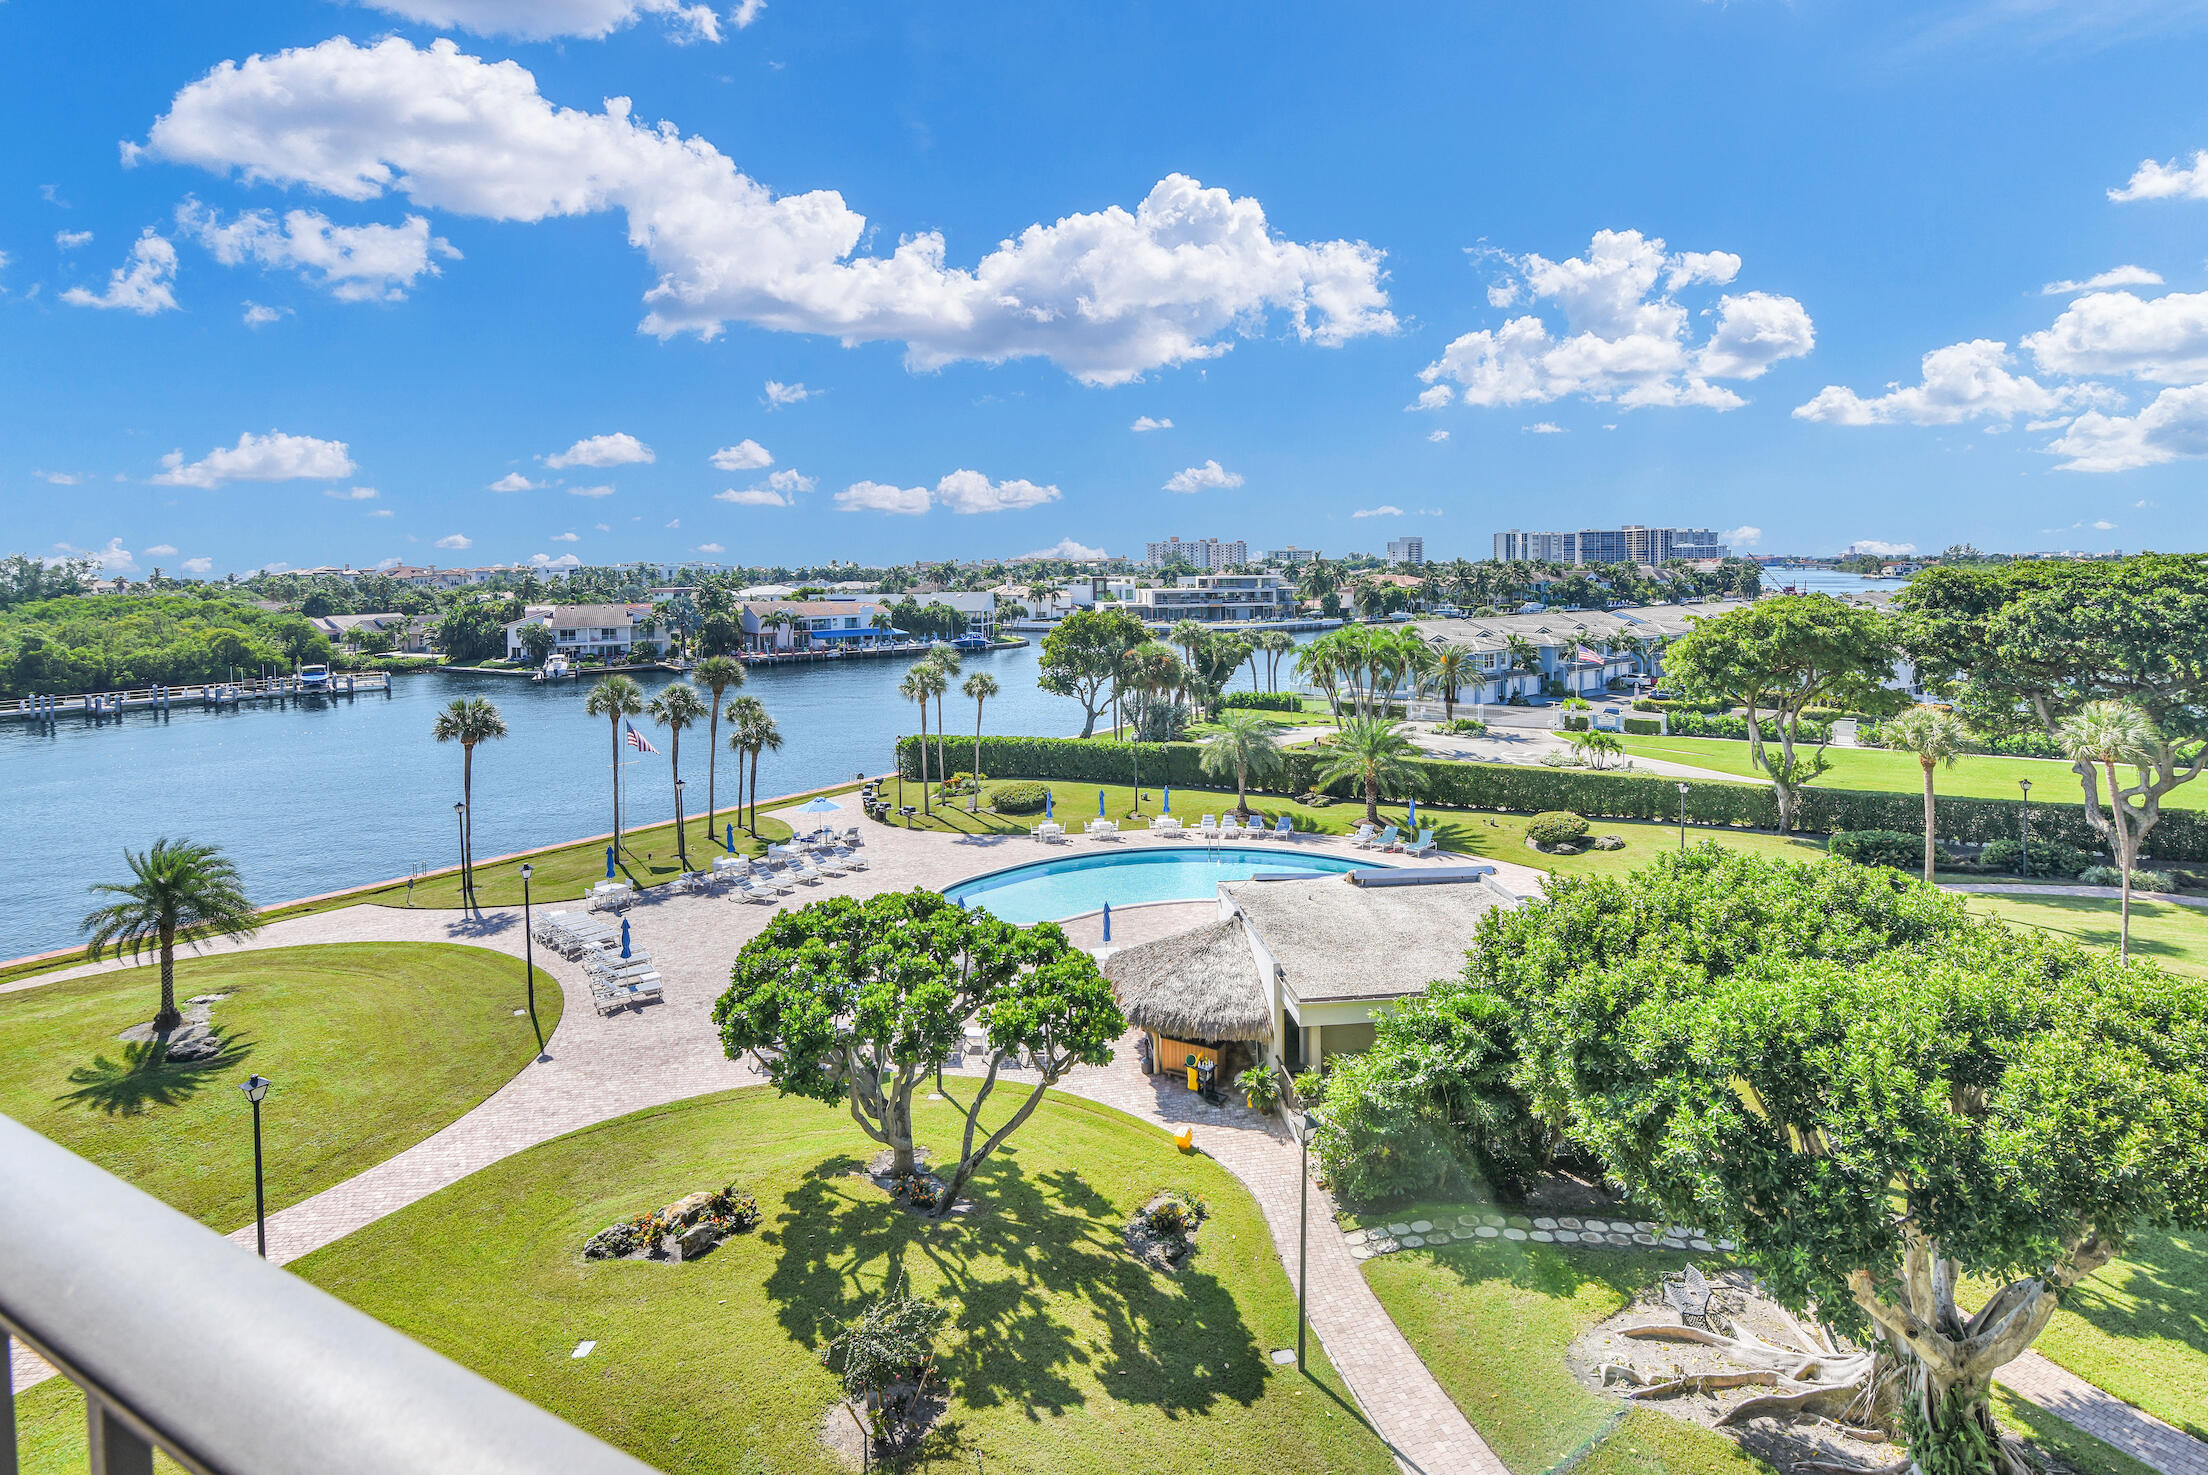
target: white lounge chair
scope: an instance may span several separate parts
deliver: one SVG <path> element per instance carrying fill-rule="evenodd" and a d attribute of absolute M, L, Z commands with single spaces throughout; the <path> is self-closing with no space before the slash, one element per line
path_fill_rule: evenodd
<path fill-rule="evenodd" d="M 1219 831 L 1222 837 L 1230 836 L 1239 837 L 1244 833 L 1244 829 L 1238 817 L 1230 814 L 1221 817 Z"/>
<path fill-rule="evenodd" d="M 1207 835 L 1216 833 L 1220 827 L 1218 817 L 1212 813 L 1207 813 L 1202 816 L 1197 828 L 1200 835 Z"/>
<path fill-rule="evenodd" d="M 1294 838 L 1296 833 L 1290 816 L 1284 814 L 1278 817 L 1272 828 L 1272 835 L 1283 838 Z"/>
<path fill-rule="evenodd" d="M 1395 850 L 1400 842 L 1400 828 L 1390 824 L 1370 840 L 1368 847 L 1385 851 Z"/>
<path fill-rule="evenodd" d="M 750 877 L 743 877 L 734 882 L 730 889 L 730 898 L 749 904 L 774 905 L 778 899 L 777 890 Z"/>

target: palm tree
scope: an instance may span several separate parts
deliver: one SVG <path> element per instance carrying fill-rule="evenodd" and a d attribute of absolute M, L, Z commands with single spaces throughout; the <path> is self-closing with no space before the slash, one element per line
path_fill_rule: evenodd
<path fill-rule="evenodd" d="M 962 671 L 962 657 L 956 647 L 945 642 L 939 642 L 932 647 L 926 659 L 940 671 L 942 679 L 933 687 L 937 722 L 936 767 L 938 783 L 944 781 L 948 773 L 945 755 L 946 726 L 943 714 L 943 697 L 951 682 Z"/>
<path fill-rule="evenodd" d="M 124 883 L 98 883 L 89 888 L 96 895 L 112 895 L 118 899 L 85 915 L 79 930 L 90 934 L 86 957 L 96 961 L 110 946 L 118 959 L 127 947 L 134 960 L 149 946 L 158 948 L 162 997 L 152 1026 L 164 1036 L 183 1022 L 174 997 L 174 949 L 180 939 L 194 944 L 211 934 L 242 941 L 257 930 L 257 913 L 242 889 L 236 869 L 216 845 L 158 839 L 149 852 L 124 854 L 135 879 Z"/>
<path fill-rule="evenodd" d="M 1505 635 L 1505 643 L 1510 662 L 1510 670 L 1537 671 L 1539 664 L 1539 651 L 1529 640 L 1518 634 Z"/>
<path fill-rule="evenodd" d="M 458 741 L 463 749 L 462 893 L 471 904 L 474 899 L 472 868 L 472 826 L 474 815 L 472 800 L 472 750 L 478 743 L 507 736 L 508 729 L 497 707 L 484 697 L 454 699 L 436 718 L 433 730 L 436 741 Z"/>
<path fill-rule="evenodd" d="M 1331 744 L 1332 757 L 1314 778 L 1315 788 L 1345 778 L 1357 779 L 1363 786 L 1366 805 L 1366 823 L 1379 826 L 1378 802 L 1383 786 L 1402 791 L 1420 788 L 1423 776 L 1411 765 L 1419 750 L 1401 731 L 1401 724 L 1392 718 L 1359 716 L 1344 721 Z"/>
<path fill-rule="evenodd" d="M 1185 663 L 1192 667 L 1197 664 L 1199 650 L 1210 637 L 1210 632 L 1200 622 L 1185 618 L 1173 624 L 1166 636 L 1167 642 L 1180 648 Z"/>
<path fill-rule="evenodd" d="M 728 747 L 738 754 L 737 795 L 738 823 L 745 823 L 744 806 L 746 759 L 751 752 L 748 736 L 766 716 L 766 709 L 758 698 L 740 695 L 728 702 L 722 715 L 732 728 Z"/>
<path fill-rule="evenodd" d="M 671 771 L 675 788 L 677 819 L 676 837 L 679 863 L 687 872 L 686 827 L 681 818 L 680 794 L 682 782 L 679 771 L 679 744 L 682 730 L 711 715 L 711 710 L 690 683 L 678 682 L 667 686 L 650 701 L 648 708 L 651 717 L 669 730 Z"/>
<path fill-rule="evenodd" d="M 908 670 L 898 689 L 900 695 L 918 705 L 920 718 L 919 753 L 921 772 L 920 776 L 924 816 L 930 814 L 928 787 L 927 705 L 930 698 L 948 684 L 948 679 L 932 658 L 923 658 Z"/>
<path fill-rule="evenodd" d="M 1418 672 L 1421 691 L 1437 691 L 1442 695 L 1445 706 L 1445 720 L 1454 721 L 1454 707 L 1463 686 L 1479 682 L 1477 658 L 1469 648 L 1451 643 L 1430 651 L 1430 656 Z"/>
<path fill-rule="evenodd" d="M 1279 658 L 1295 649 L 1294 637 L 1284 630 L 1263 630 L 1254 637 L 1255 648 L 1266 657 L 1266 690 L 1277 691 L 1277 674 Z"/>
<path fill-rule="evenodd" d="M 998 696 L 1000 688 L 994 678 L 987 673 L 977 672 L 966 679 L 961 689 L 965 695 L 976 702 L 976 719 L 973 778 L 973 794 L 970 804 L 970 812 L 978 813 L 978 802 L 981 786 L 981 740 L 983 707 L 987 699 Z"/>
<path fill-rule="evenodd" d="M 879 643 L 884 633 L 890 631 L 893 626 L 893 619 L 886 610 L 876 609 L 869 619 L 869 625 L 876 633 L 874 642 Z"/>
<path fill-rule="evenodd" d="M 611 729 L 613 816 L 613 836 L 616 855 L 620 850 L 622 829 L 620 791 L 620 753 L 624 720 L 643 711 L 643 695 L 635 681 L 625 675 L 612 675 L 601 679 L 588 695 L 584 709 L 587 715 L 608 717 Z"/>
<path fill-rule="evenodd" d="M 1205 773 L 1216 775 L 1231 771 L 1235 777 L 1238 799 L 1236 811 L 1238 819 L 1246 823 L 1251 817 L 1245 796 L 1249 777 L 1265 778 L 1281 770 L 1285 762 L 1275 737 L 1274 725 L 1254 711 L 1230 708 L 1216 717 L 1216 731 L 1204 741 L 1199 763 Z"/>
<path fill-rule="evenodd" d="M 2088 703 L 2058 729 L 2056 739 L 2064 753 L 2083 774 L 2089 774 L 2091 765 L 2099 762 L 2106 770 L 2113 833 L 2121 879 L 2121 906 L 2120 959 L 2128 961 L 2129 908 L 2136 843 L 2135 817 L 2121 796 L 2116 775 L 2117 763 L 2144 766 L 2154 761 L 2158 735 L 2150 719 L 2137 706 L 2118 700 L 2100 700 Z M 2097 803 L 2089 811 L 2097 815 Z"/>
<path fill-rule="evenodd" d="M 1922 766 L 1924 802 L 1924 835 L 1923 878 L 1927 884 L 1933 883 L 1935 868 L 1935 768 L 1943 764 L 1951 769 L 1964 751 L 1969 734 L 1966 725 L 1951 712 L 1933 706 L 1919 705 L 1883 725 L 1879 739 L 1886 748 L 1913 752 Z"/>
<path fill-rule="evenodd" d="M 723 711 L 723 697 L 728 690 L 743 685 L 745 675 L 742 663 L 733 656 L 714 655 L 702 659 L 693 670 L 693 680 L 709 691 L 709 757 L 707 834 L 710 839 L 717 826 L 717 777 L 718 727 Z"/>
<path fill-rule="evenodd" d="M 757 795 L 759 762 L 764 752 L 780 750 L 784 743 L 778 726 L 763 704 L 757 698 L 741 697 L 730 703 L 729 715 L 735 726 L 729 746 L 749 755 L 751 769 L 750 790 L 749 832 L 757 838 Z"/>
<path fill-rule="evenodd" d="M 1133 648 L 1123 660 L 1121 682 L 1140 699 L 1135 705 L 1130 744 L 1135 802 L 1134 813 L 1139 813 L 1140 800 L 1139 769 L 1139 746 L 1142 739 L 1142 720 L 1154 699 L 1169 691 L 1178 691 L 1185 684 L 1186 676 L 1180 660 L 1166 643 L 1152 640 Z"/>

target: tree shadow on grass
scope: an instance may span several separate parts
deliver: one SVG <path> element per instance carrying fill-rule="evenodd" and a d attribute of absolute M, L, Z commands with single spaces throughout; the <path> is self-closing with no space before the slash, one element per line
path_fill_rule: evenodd
<path fill-rule="evenodd" d="M 112 1116 L 140 1116 L 150 1107 L 172 1107 L 192 1098 L 224 1072 L 244 1062 L 253 1049 L 251 1043 L 240 1033 L 222 1035 L 222 1051 L 206 1060 L 173 1063 L 165 1058 L 166 1042 L 158 1040 L 125 1044 L 120 1062 L 101 1054 L 89 1065 L 72 1070 L 67 1079 L 75 1089 L 56 1098 L 57 1102 Z"/>
<path fill-rule="evenodd" d="M 1229 1289 L 1203 1268 L 1203 1245 L 1175 1277 L 1160 1276 L 1133 1258 L 1120 1239 L 1124 1212 L 1065 1169 L 1030 1178 L 1009 1146 L 991 1157 L 968 1188 L 976 1210 L 942 1222 L 915 1214 L 882 1197 L 847 1156 L 831 1159 L 808 1173 L 765 1238 L 782 1250 L 765 1288 L 788 1335 L 816 1350 L 839 1333 L 888 1282 L 924 1262 L 941 1277 L 952 1322 L 938 1364 L 954 1396 L 968 1408 L 1016 1406 L 1035 1419 L 1088 1401 L 1084 1369 L 1119 1402 L 1150 1405 L 1175 1418 L 1205 1415 L 1223 1401 L 1251 1405 L 1265 1394 L 1266 1362 Z M 1059 1302 L 1083 1302 L 1087 1315 L 1065 1318 Z"/>
<path fill-rule="evenodd" d="M 2063 1307 L 2111 1338 L 2174 1341 L 2198 1353 L 2208 1353 L 2208 1232 L 2165 1232 L 2142 1230 L 2127 1246 L 2118 1265 L 2085 1280 L 2063 1295 Z M 2208 1429 L 2189 1423 L 2183 1427 L 2196 1438 L 2208 1439 Z M 2119 1282 L 2111 1271 L 2130 1271 Z"/>

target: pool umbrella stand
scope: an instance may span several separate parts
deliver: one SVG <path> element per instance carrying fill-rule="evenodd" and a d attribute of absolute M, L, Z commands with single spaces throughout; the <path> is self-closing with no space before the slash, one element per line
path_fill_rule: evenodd
<path fill-rule="evenodd" d="M 820 815 L 841 811 L 841 805 L 824 795 L 816 798 L 798 809 L 797 813 Z M 819 832 L 817 825 L 815 834 Z"/>

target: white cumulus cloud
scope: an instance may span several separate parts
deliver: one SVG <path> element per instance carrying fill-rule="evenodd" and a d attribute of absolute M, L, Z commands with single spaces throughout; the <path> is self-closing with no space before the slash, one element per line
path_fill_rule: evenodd
<path fill-rule="evenodd" d="M 970 267 L 951 266 L 949 242 L 937 231 L 906 233 L 889 256 L 859 254 L 870 224 L 833 190 L 778 197 L 705 140 L 634 119 L 627 99 L 611 98 L 598 113 L 556 107 L 518 63 L 482 61 L 442 38 L 424 50 L 396 36 L 365 47 L 344 39 L 223 64 L 182 90 L 128 158 L 151 157 L 360 202 L 399 192 L 420 208 L 512 221 L 619 210 L 659 276 L 647 295 L 646 332 L 716 334 L 732 321 L 859 342 L 902 341 L 911 368 L 1045 356 L 1087 383 L 1121 383 L 1155 368 L 1218 356 L 1272 315 L 1322 346 L 1396 328 L 1381 281 L 1383 253 L 1351 239 L 1300 243 L 1274 233 L 1259 202 L 1169 174 L 1140 202 L 1025 226 Z M 449 9 L 460 0 L 406 0 Z"/>
<path fill-rule="evenodd" d="M 571 530 L 557 534 L 551 535 L 550 541 L 555 541 L 569 543 L 579 542 L 579 536 Z"/>
<path fill-rule="evenodd" d="M 765 486 L 756 486 L 751 488 L 739 489 L 731 488 L 715 494 L 715 499 L 737 505 L 783 507 L 792 505 L 790 498 L 780 492 Z"/>
<path fill-rule="evenodd" d="M 521 473 L 515 470 L 488 485 L 487 489 L 495 492 L 510 493 L 536 489 L 538 484 L 534 483 Z"/>
<path fill-rule="evenodd" d="M 463 534 L 456 533 L 435 540 L 434 546 L 440 549 L 457 551 L 472 548 L 472 540 Z"/>
<path fill-rule="evenodd" d="M 289 210 L 280 220 L 268 211 L 245 211 L 225 225 L 218 213 L 189 198 L 176 211 L 179 231 L 198 240 L 221 264 L 234 266 L 250 261 L 271 269 L 292 270 L 344 301 L 403 300 L 421 276 L 440 272 L 433 258 L 458 259 L 461 253 L 442 238 L 431 235 L 426 217 L 411 215 L 400 225 L 338 226 L 319 211 Z"/>
<path fill-rule="evenodd" d="M 172 545 L 164 544 L 155 544 L 143 550 L 146 555 L 160 557 L 171 556 L 178 552 L 177 548 Z"/>
<path fill-rule="evenodd" d="M 1763 534 L 1761 528 L 1751 525 L 1744 525 L 1721 532 L 1720 542 L 1733 547 L 1753 547 L 1759 544 Z"/>
<path fill-rule="evenodd" d="M 594 499 L 607 497 L 614 494 L 615 488 L 609 484 L 598 484 L 594 485 L 566 488 L 569 495 Z"/>
<path fill-rule="evenodd" d="M 1445 429 L 1436 429 L 1428 434 L 1426 438 L 1430 443 L 1442 443 L 1450 440 L 1451 432 Z"/>
<path fill-rule="evenodd" d="M 256 328 L 275 322 L 292 313 L 292 309 L 269 306 L 246 300 L 241 320 L 248 327 Z"/>
<path fill-rule="evenodd" d="M 534 41 L 562 38 L 601 39 L 647 15 L 661 18 L 671 39 L 680 44 L 721 41 L 719 19 L 711 5 L 673 0 L 361 0 L 372 8 L 437 28 Z M 750 15 L 731 15 L 739 29 L 748 25 L 762 6 L 761 0 L 748 0 Z"/>
<path fill-rule="evenodd" d="M 2068 295 L 2117 287 L 2146 285 L 2155 286 L 2164 284 L 2161 275 L 2151 270 L 2133 265 L 2123 265 L 2081 280 L 2061 280 L 2048 283 L 2041 289 L 2043 295 Z"/>
<path fill-rule="evenodd" d="M 82 478 L 75 473 L 39 470 L 33 473 L 53 485 L 62 486 L 78 485 Z"/>
<path fill-rule="evenodd" d="M 1243 486 L 1245 478 L 1239 473 L 1225 470 L 1217 460 L 1207 459 L 1201 466 L 1189 467 L 1175 474 L 1163 484 L 1163 489 L 1173 492 L 1191 494 L 1210 489 L 1226 489 Z"/>
<path fill-rule="evenodd" d="M 241 433 L 236 447 L 217 448 L 198 461 L 186 463 L 180 451 L 173 451 L 161 459 L 163 470 L 152 478 L 153 483 L 211 489 L 233 481 L 272 482 L 299 479 L 334 480 L 352 475 L 357 470 L 345 442 L 292 435 L 273 430 L 266 435 Z"/>
<path fill-rule="evenodd" d="M 2150 159 L 2142 161 L 2126 185 L 2108 190 L 2108 197 L 2115 202 L 2174 198 L 2208 200 L 2208 149 L 2196 152 L 2189 167 L 2176 160 L 2164 163 Z"/>
<path fill-rule="evenodd" d="M 925 487 L 900 488 L 893 485 L 864 480 L 853 484 L 836 494 L 834 499 L 838 507 L 847 510 L 869 510 L 902 515 L 919 515 L 927 512 L 931 497 Z"/>
<path fill-rule="evenodd" d="M 580 566 L 581 560 L 574 554 L 564 554 L 554 557 L 540 552 L 532 555 L 530 561 L 532 566 L 543 569 L 567 569 Z"/>
<path fill-rule="evenodd" d="M 623 431 L 580 439 L 566 450 L 543 458 L 545 465 L 554 469 L 581 467 L 600 469 L 629 464 L 652 463 L 656 456 L 651 448 Z"/>
<path fill-rule="evenodd" d="M 1533 422 L 1523 427 L 1524 432 L 1545 435 L 1566 433 L 1564 428 L 1551 421 Z"/>
<path fill-rule="evenodd" d="M 185 559 L 180 566 L 184 571 L 197 575 L 204 575 L 212 569 L 212 560 L 204 556 Z"/>
<path fill-rule="evenodd" d="M 1845 386 L 1829 385 L 1791 413 L 1795 418 L 1827 424 L 1855 426 L 1882 424 L 1950 425 L 1981 417 L 2007 421 L 2019 415 L 2038 417 L 2069 410 L 2106 394 L 2097 386 L 2049 386 L 2010 371 L 2011 357 L 2004 342 L 1979 339 L 1935 350 L 1923 356 L 1921 383 L 1911 386 L 1892 385 L 1884 395 L 1866 399 Z"/>
<path fill-rule="evenodd" d="M 2113 472 L 2208 456 L 2208 383 L 2160 390 L 2153 401 L 2131 416 L 2115 416 L 2096 410 L 2080 416 L 2046 449 L 2065 460 L 2059 469 L 2087 472 Z"/>
<path fill-rule="evenodd" d="M 126 265 L 112 270 L 107 288 L 98 294 L 77 286 L 64 291 L 61 298 L 72 305 L 129 311 L 148 316 L 178 307 L 173 289 L 178 257 L 173 244 L 149 228 L 132 247 Z"/>
<path fill-rule="evenodd" d="M 718 555 L 726 551 L 724 546 L 716 542 L 707 542 L 696 547 L 695 552 Z"/>
<path fill-rule="evenodd" d="M 54 544 L 58 560 L 89 560 L 103 572 L 116 573 L 136 572 L 137 567 L 134 554 L 122 546 L 122 539 L 115 537 L 104 548 L 92 549 L 77 548 L 65 542 Z"/>
<path fill-rule="evenodd" d="M 57 248 L 64 251 L 72 250 L 91 242 L 94 234 L 90 231 L 70 231 L 64 230 L 57 232 L 54 238 Z"/>
<path fill-rule="evenodd" d="M 1109 556 L 1102 547 L 1090 547 L 1069 537 L 1061 539 L 1056 545 L 1026 554 L 1025 558 L 1073 561 L 1091 561 L 1104 559 Z"/>
<path fill-rule="evenodd" d="M 727 471 L 738 471 L 759 469 L 772 465 L 774 459 L 770 452 L 754 440 L 747 438 L 735 445 L 718 449 L 708 459 L 715 468 Z"/>
<path fill-rule="evenodd" d="M 1403 509 L 1391 504 L 1383 504 L 1377 507 L 1357 509 L 1352 514 L 1353 518 L 1360 519 L 1372 517 L 1395 516 L 1405 516 Z"/>
<path fill-rule="evenodd" d="M 2145 300 L 2126 290 L 2085 295 L 2070 303 L 2048 328 L 2023 339 L 2021 346 L 2030 351 L 2043 370 L 2070 375 L 2113 373 L 2166 383 L 2192 382 L 2208 377 L 2208 293 L 2172 293 Z"/>
<path fill-rule="evenodd" d="M 1144 433 L 1172 428 L 1174 422 L 1169 418 L 1155 418 L 1145 415 L 1136 418 L 1130 428 L 1137 433 Z"/>
<path fill-rule="evenodd" d="M 763 402 L 772 410 L 803 402 L 814 395 L 803 383 L 786 384 L 779 381 L 767 380 L 763 387 Z"/>
<path fill-rule="evenodd" d="M 1632 230 L 1596 232 L 1586 255 L 1557 262 L 1533 253 L 1510 261 L 1517 274 L 1506 292 L 1490 289 L 1490 303 L 1548 305 L 1562 318 L 1560 330 L 1533 312 L 1459 336 L 1419 376 L 1430 387 L 1419 396 L 1416 408 L 1437 408 L 1450 402 L 1452 385 L 1463 403 L 1484 407 L 1545 403 L 1572 396 L 1636 407 L 1701 406 L 1725 411 L 1746 402 L 1734 390 L 1711 381 L 1757 379 L 1779 361 L 1807 354 L 1814 346 L 1814 324 L 1798 299 L 1757 291 L 1720 296 L 1707 337 L 1695 343 L 1691 311 L 1674 295 L 1689 287 L 1729 284 L 1741 268 L 1741 258 L 1728 252 L 1667 253 L 1665 241 Z"/>
<path fill-rule="evenodd" d="M 1020 478 L 993 483 L 983 473 L 961 468 L 941 478 L 935 490 L 936 501 L 956 514 L 975 514 L 1024 509 L 1059 500 L 1062 494 L 1056 485 L 1040 485 Z"/>

